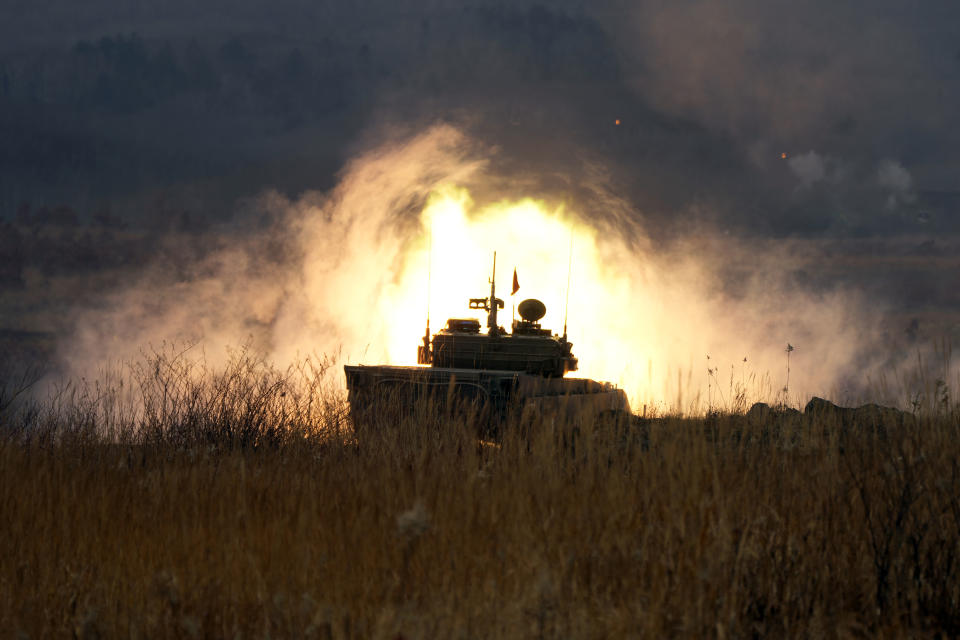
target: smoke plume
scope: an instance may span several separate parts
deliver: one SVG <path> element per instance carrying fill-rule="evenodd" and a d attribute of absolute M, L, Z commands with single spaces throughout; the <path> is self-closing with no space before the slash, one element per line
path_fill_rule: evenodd
<path fill-rule="evenodd" d="M 454 315 L 467 297 L 484 294 L 489 253 L 495 250 L 518 267 L 524 296 L 543 298 L 550 308 L 549 327 L 560 331 L 569 232 L 575 235 L 569 317 L 570 335 L 581 363 L 580 374 L 621 384 L 635 405 L 688 410 L 732 405 L 737 398 L 798 401 L 811 394 L 855 393 L 863 388 L 876 332 L 876 315 L 851 291 L 803 285 L 794 271 L 811 258 L 789 243 L 751 245 L 702 227 L 669 242 L 654 241 L 644 227 L 643 215 L 611 191 L 598 167 L 573 203 L 539 190 L 515 200 L 516 185 L 537 185 L 529 176 L 496 174 L 496 150 L 443 123 L 415 133 L 391 134 L 347 163 L 332 191 L 306 193 L 293 200 L 269 191 L 245 208 L 248 228 L 226 235 L 185 262 L 182 253 L 158 263 L 133 284 L 105 299 L 99 308 L 78 314 L 75 333 L 61 351 L 71 373 L 89 376 L 106 363 L 135 359 L 142 348 L 167 342 L 198 343 L 207 360 L 215 362 L 238 344 L 250 344 L 281 365 L 312 353 L 336 356 L 343 362 L 413 364 L 426 308 L 427 256 L 433 254 L 433 312 Z M 453 206 L 463 249 L 447 242 L 455 256 L 447 262 L 439 248 L 431 248 L 431 236 L 442 233 L 436 211 Z M 501 290 L 506 289 L 511 262 L 500 262 Z M 785 347 L 794 344 L 788 390 Z M 447 317 L 434 316 L 434 330 Z"/>

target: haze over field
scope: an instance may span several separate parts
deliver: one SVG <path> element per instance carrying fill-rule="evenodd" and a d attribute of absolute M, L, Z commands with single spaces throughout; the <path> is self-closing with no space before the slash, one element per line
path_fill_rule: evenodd
<path fill-rule="evenodd" d="M 958 274 L 960 5 L 937 0 L 912 9 L 894 1 L 798 4 L 755 0 L 622 3 L 281 2 L 131 4 L 106 1 L 83 5 L 53 0 L 42 4 L 10 3 L 0 30 L 0 254 L 0 330 L 6 352 L 55 361 L 59 371 L 89 375 L 105 362 L 132 357 L 146 344 L 199 339 L 211 360 L 246 341 L 281 362 L 309 352 L 339 353 L 351 361 L 406 363 L 413 356 L 425 312 L 424 262 L 430 203 L 455 202 L 472 245 L 446 255 L 471 258 L 433 268 L 465 276 L 462 285 L 435 282 L 436 301 L 483 296 L 490 251 L 503 251 L 501 290 L 516 265 L 524 295 L 545 298 L 552 328 L 559 330 L 568 242 L 556 228 L 576 230 L 570 332 L 585 374 L 622 383 L 635 402 L 674 403 L 682 386 L 689 396 L 751 378 L 757 395 L 773 396 L 785 385 L 785 346 L 794 344 L 791 394 L 865 395 L 880 373 L 904 367 L 927 339 L 959 334 Z M 543 228 L 510 235 L 510 226 L 541 220 Z M 434 328 L 455 310 L 434 308 Z"/>

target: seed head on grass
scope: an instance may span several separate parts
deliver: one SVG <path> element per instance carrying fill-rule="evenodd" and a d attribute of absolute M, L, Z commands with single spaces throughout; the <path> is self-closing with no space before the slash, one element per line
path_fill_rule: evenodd
<path fill-rule="evenodd" d="M 429 514 L 421 501 L 417 500 L 412 508 L 405 511 L 398 515 L 396 519 L 398 536 L 406 542 L 412 542 L 416 540 L 426 532 L 430 526 L 430 519 Z"/>

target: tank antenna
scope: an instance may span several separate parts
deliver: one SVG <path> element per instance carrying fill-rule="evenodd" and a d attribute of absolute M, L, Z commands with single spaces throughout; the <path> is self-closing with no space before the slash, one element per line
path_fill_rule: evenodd
<path fill-rule="evenodd" d="M 428 263 L 428 284 L 427 299 L 426 320 L 427 332 L 429 335 L 430 310 L 432 290 L 432 239 L 433 241 L 432 232 L 432 219 L 429 234 Z"/>
<path fill-rule="evenodd" d="M 488 329 L 495 333 L 498 331 L 497 316 L 497 300 L 495 294 L 495 283 L 496 261 L 496 250 L 493 253 L 493 267 L 491 280 L 490 309 L 488 319 Z"/>
<path fill-rule="evenodd" d="M 431 220 L 429 232 L 428 267 L 428 283 L 427 296 L 426 319 L 426 326 L 425 333 L 422 340 L 423 344 L 418 350 L 418 364 L 431 364 L 432 358 L 430 351 L 430 314 L 432 283 L 432 220 Z"/>
<path fill-rule="evenodd" d="M 568 263 L 568 275 L 566 291 L 566 297 L 564 315 L 563 340 L 567 341 L 567 321 L 569 306 L 569 300 L 570 286 L 572 267 L 573 234 L 573 228 L 571 225 L 570 234 L 570 241 Z"/>

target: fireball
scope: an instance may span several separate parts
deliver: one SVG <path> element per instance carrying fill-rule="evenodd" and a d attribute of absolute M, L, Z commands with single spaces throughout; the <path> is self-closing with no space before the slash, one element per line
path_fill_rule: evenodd
<path fill-rule="evenodd" d="M 493 251 L 497 251 L 497 295 L 506 301 L 500 324 L 508 327 L 517 305 L 527 297 L 543 300 L 548 310 L 540 324 L 562 334 L 565 322 L 581 366 L 576 375 L 622 384 L 639 383 L 635 363 L 645 362 L 645 351 L 637 339 L 643 332 L 643 319 L 617 312 L 625 309 L 625 304 L 642 294 L 631 280 L 631 275 L 599 240 L 598 230 L 561 206 L 552 207 L 541 200 L 503 201 L 477 209 L 466 189 L 448 186 L 432 194 L 420 215 L 420 231 L 409 243 L 403 257 L 401 273 L 383 300 L 383 313 L 393 320 L 389 326 L 387 352 L 391 365 L 416 365 L 416 347 L 429 315 L 432 332 L 440 328 L 448 318 L 476 317 L 483 325 L 486 319 L 467 307 L 468 298 L 488 295 Z M 514 269 L 521 287 L 515 296 L 510 295 Z M 628 344 L 621 337 L 631 335 Z M 627 389 L 634 396 L 638 389 Z"/>

